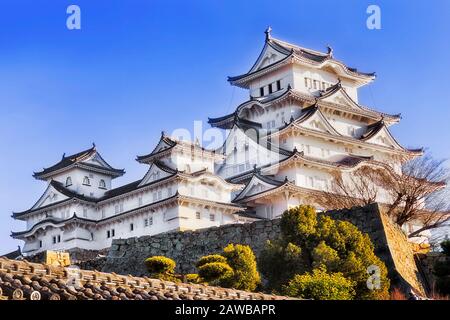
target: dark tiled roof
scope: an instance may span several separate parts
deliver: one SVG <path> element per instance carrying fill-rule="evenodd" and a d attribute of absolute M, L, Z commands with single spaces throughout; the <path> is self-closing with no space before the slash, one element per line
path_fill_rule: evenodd
<path fill-rule="evenodd" d="M 224 129 L 231 129 L 235 125 L 246 128 L 262 128 L 262 124 L 260 123 L 245 119 L 238 116 L 237 115 L 237 111 L 234 113 L 223 117 L 215 118 L 209 118 L 208 122 L 212 127 L 216 127 Z"/>
<path fill-rule="evenodd" d="M 260 293 L 254 293 L 237 290 L 186 283 L 177 283 L 144 277 L 123 276 L 112 273 L 106 273 L 54 266 L 0 258 L 0 300 L 8 299 L 17 300 L 286 300 L 291 298 Z"/>
<path fill-rule="evenodd" d="M 65 224 L 65 223 L 77 221 L 82 221 L 90 223 L 95 223 L 96 221 L 89 219 L 78 217 L 75 213 L 73 216 L 67 219 L 63 219 L 54 217 L 49 217 L 36 223 L 28 230 L 23 231 L 19 232 L 11 232 L 11 237 L 16 237 L 30 232 L 40 225 L 47 223 L 51 223 L 57 225 Z"/>
<path fill-rule="evenodd" d="M 96 202 L 96 198 L 86 196 L 82 194 L 77 193 L 67 188 L 60 182 L 53 180 L 50 183 L 51 187 L 52 186 L 58 191 L 70 198 L 75 198 L 83 201 L 92 202 Z"/>
<path fill-rule="evenodd" d="M 242 191 L 238 193 L 233 200 L 233 202 L 237 201 L 241 201 L 248 197 L 244 197 L 240 199 L 239 199 L 241 196 L 246 190 L 249 184 L 252 180 L 254 178 L 256 178 L 262 181 L 275 187 L 276 188 L 281 186 L 287 182 L 287 180 L 283 181 L 276 180 L 274 177 L 261 174 L 260 169 L 256 168 L 256 166 L 255 166 L 251 177 L 247 180 L 245 188 L 241 190 Z"/>
<path fill-rule="evenodd" d="M 142 155 L 143 156 L 138 156 L 136 157 L 136 161 L 140 162 L 144 161 L 151 156 L 153 156 L 163 152 L 174 147 L 176 144 L 177 146 L 177 141 L 174 140 L 167 136 L 162 131 L 160 140 L 154 150 L 148 154 Z M 161 141 L 167 144 L 170 147 L 157 151 L 156 153 L 155 151 L 157 147 Z"/>
<path fill-rule="evenodd" d="M 34 172 L 33 176 L 38 179 L 53 172 L 63 169 L 81 162 L 85 159 L 91 156 L 97 152 L 94 144 L 91 148 L 72 155 L 68 156 L 63 155 L 62 159 L 56 164 L 50 167 L 46 168 L 39 172 Z M 116 169 L 111 167 L 107 168 L 88 163 L 83 163 L 84 166 L 91 167 L 92 169 L 96 169 L 109 171 L 116 176 L 120 176 L 124 174 L 124 169 Z"/>
<path fill-rule="evenodd" d="M 3 257 L 9 259 L 16 259 L 22 256 L 22 254 L 20 246 L 19 245 L 17 250 L 16 248 L 16 250 L 3 255 L 0 255 L 0 257 Z"/>
<path fill-rule="evenodd" d="M 383 120 L 382 120 L 368 126 L 366 131 L 359 139 L 364 141 L 369 139 L 375 135 L 386 126 Z"/>
<path fill-rule="evenodd" d="M 198 144 L 186 141 L 179 140 L 166 136 L 164 132 L 162 132 L 161 138 L 157 145 L 153 150 L 153 151 L 148 154 L 136 157 L 136 161 L 143 163 L 147 163 L 154 162 L 155 159 L 158 159 L 158 156 L 164 153 L 178 145 L 185 147 L 190 148 L 191 151 L 195 151 L 194 150 L 212 154 L 216 151 L 206 149 Z M 168 147 L 162 149 L 157 151 L 156 150 L 158 146 L 161 141 L 162 141 L 168 145 Z"/>
<path fill-rule="evenodd" d="M 303 48 L 293 44 L 270 37 L 271 38 L 266 38 L 266 45 L 267 45 L 287 56 L 280 60 L 254 71 L 254 65 L 249 72 L 236 76 L 228 77 L 228 81 L 234 85 L 238 81 L 253 75 L 283 64 L 293 57 L 295 57 L 307 60 L 315 64 L 321 64 L 328 60 L 341 65 L 345 69 L 347 73 L 366 78 L 371 79 L 375 78 L 375 73 L 360 72 L 355 68 L 349 67 L 340 61 L 334 59 L 331 53 L 322 53 L 314 50 Z M 258 59 L 258 61 L 261 57 L 262 51 Z"/>
<path fill-rule="evenodd" d="M 349 67 L 341 62 L 334 59 L 330 53 L 324 53 L 300 47 L 296 45 L 292 44 L 273 38 L 272 37 L 269 41 L 279 46 L 292 51 L 299 56 L 318 63 L 321 63 L 327 60 L 333 60 L 342 64 L 343 64 L 348 71 L 357 75 L 367 77 L 375 77 L 375 72 L 369 73 L 359 71 L 355 68 Z"/>
<path fill-rule="evenodd" d="M 340 79 L 337 83 L 325 89 L 320 91 L 320 95 L 318 99 L 323 99 L 332 95 L 341 90 L 343 94 L 347 96 L 347 98 L 351 100 L 356 105 L 364 111 L 377 113 L 381 115 L 381 117 L 389 118 L 394 120 L 398 120 L 401 118 L 401 114 L 388 114 L 383 112 L 377 111 L 366 106 L 361 105 L 354 101 L 347 93 L 343 88 Z"/>

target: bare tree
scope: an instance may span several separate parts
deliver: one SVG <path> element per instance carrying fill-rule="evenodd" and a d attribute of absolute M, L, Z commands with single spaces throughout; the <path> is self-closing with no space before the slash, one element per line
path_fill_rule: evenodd
<path fill-rule="evenodd" d="M 393 174 L 385 180 L 382 186 L 387 192 L 393 200 L 388 206 L 387 214 L 399 225 L 402 226 L 406 223 L 411 222 L 420 222 L 421 227 L 409 234 L 409 237 L 419 236 L 423 231 L 438 228 L 450 219 L 450 200 L 448 191 L 445 187 L 448 180 L 450 171 L 445 165 L 445 160 L 434 160 L 428 153 L 427 155 L 407 161 L 402 165 L 402 174 Z"/>
<path fill-rule="evenodd" d="M 373 183 L 375 181 L 384 181 L 386 180 L 381 178 L 385 175 L 380 169 L 375 169 L 365 166 L 344 175 L 339 171 L 332 172 L 332 180 L 328 190 L 314 195 L 312 200 L 320 205 L 325 209 L 329 210 L 334 209 L 350 208 L 354 206 L 364 206 L 369 204 L 375 202 L 380 191 L 378 185 Z"/>
<path fill-rule="evenodd" d="M 365 205 L 377 201 L 382 191 L 387 202 L 381 203 L 387 207 L 387 213 L 395 223 L 401 226 L 407 223 L 417 223 L 421 227 L 411 232 L 408 237 L 418 237 L 423 231 L 438 228 L 450 220 L 450 198 L 448 189 L 444 189 L 450 175 L 450 170 L 445 165 L 445 161 L 434 160 L 429 154 L 419 158 L 403 162 L 401 174 L 396 173 L 387 166 L 378 168 L 368 166 L 364 166 L 344 176 L 338 172 L 333 173 L 333 178 L 329 190 L 313 197 L 314 201 L 326 209 L 339 209 Z"/>

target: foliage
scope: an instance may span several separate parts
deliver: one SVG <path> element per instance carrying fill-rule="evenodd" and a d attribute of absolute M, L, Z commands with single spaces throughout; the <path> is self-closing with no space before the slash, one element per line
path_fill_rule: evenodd
<path fill-rule="evenodd" d="M 199 276 L 205 281 L 211 284 L 220 285 L 230 282 L 230 278 L 233 276 L 234 272 L 232 268 L 227 263 L 219 262 L 209 262 L 202 265 L 198 268 L 199 272 Z"/>
<path fill-rule="evenodd" d="M 278 291 L 295 275 L 301 275 L 308 272 L 314 276 L 313 270 L 317 269 L 330 274 L 340 273 L 352 283 L 355 293 L 354 298 L 359 299 L 384 299 L 388 298 L 389 281 L 387 277 L 387 270 L 384 264 L 374 253 L 374 248 L 368 235 L 361 233 L 353 224 L 343 221 L 337 221 L 326 215 L 316 213 L 314 208 L 310 206 L 300 206 L 286 211 L 283 215 L 280 222 L 281 236 L 277 241 L 269 242 L 261 256 L 260 263 L 260 269 L 267 280 L 269 289 Z M 368 289 L 367 282 L 369 277 L 368 270 L 369 266 L 378 266 L 380 275 L 380 289 L 372 290 Z"/>
<path fill-rule="evenodd" d="M 162 256 L 154 256 L 146 259 L 145 262 L 146 267 L 151 277 L 156 278 L 162 280 L 175 281 L 179 281 L 174 274 L 176 265 L 175 261 L 169 258 Z"/>
<path fill-rule="evenodd" d="M 447 275 L 450 275 L 450 265 L 449 261 L 446 261 L 449 259 L 446 259 L 442 261 L 437 261 L 434 265 L 434 274 L 439 277 L 443 277 Z"/>
<path fill-rule="evenodd" d="M 260 270 L 267 280 L 269 284 L 270 289 L 277 291 L 295 275 L 303 273 L 307 270 L 304 266 L 304 261 L 302 255 L 302 251 L 300 247 L 292 243 L 288 243 L 285 247 L 280 241 L 267 241 L 265 249 L 261 253 L 258 265 Z"/>
<path fill-rule="evenodd" d="M 237 244 L 230 244 L 224 248 L 222 254 L 210 255 L 200 258 L 196 265 L 198 269 L 200 278 L 199 282 L 207 282 L 210 284 L 243 290 L 251 291 L 255 290 L 261 281 L 260 276 L 257 270 L 256 258 L 252 250 L 249 246 Z"/>
<path fill-rule="evenodd" d="M 197 269 L 198 268 L 205 264 L 213 262 L 223 263 L 227 263 L 227 259 L 223 256 L 218 254 L 214 254 L 212 255 L 202 256 L 196 264 Z"/>
<path fill-rule="evenodd" d="M 450 239 L 444 239 L 446 240 L 442 241 L 440 245 L 444 254 L 447 256 L 450 256 Z"/>
<path fill-rule="evenodd" d="M 445 255 L 439 260 L 434 264 L 433 272 L 436 277 L 436 288 L 439 293 L 443 295 L 450 295 L 450 257 L 446 251 L 449 247 L 445 247 L 449 244 L 449 240 L 446 240 L 440 243 Z"/>
<path fill-rule="evenodd" d="M 385 193 L 387 211 L 386 212 L 400 227 L 409 223 L 414 223 L 421 226 L 409 232 L 408 237 L 419 237 L 423 231 L 441 227 L 450 220 L 450 191 L 445 186 L 450 177 L 450 168 L 445 164 L 445 160 L 434 160 L 429 153 L 413 159 L 407 157 L 401 160 L 401 174 L 389 168 L 389 164 L 381 164 L 378 168 L 363 166 L 344 177 L 342 173 L 338 171 L 333 173 L 333 178 L 328 190 L 312 197 L 312 200 L 328 210 L 346 208 L 365 205 L 376 201 L 381 192 Z"/>
<path fill-rule="evenodd" d="M 312 273 L 306 273 L 302 275 L 296 275 L 284 288 L 283 292 L 288 295 L 294 297 L 322 300 L 351 300 L 355 297 L 354 284 L 340 273 L 328 273 L 323 269 L 313 269 Z"/>
<path fill-rule="evenodd" d="M 228 263 L 234 271 L 233 276 L 229 279 L 230 281 L 229 286 L 237 289 L 250 291 L 254 291 L 261 281 L 257 267 L 256 258 L 251 248 L 246 245 L 236 244 L 230 244 L 224 248 L 223 255 L 227 260 Z"/>
<path fill-rule="evenodd" d="M 199 283 L 199 275 L 197 274 L 186 274 L 185 277 L 185 281 L 188 283 Z"/>

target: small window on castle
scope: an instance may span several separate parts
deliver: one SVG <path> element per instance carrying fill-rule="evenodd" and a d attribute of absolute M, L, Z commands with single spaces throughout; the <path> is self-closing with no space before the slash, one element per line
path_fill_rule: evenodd
<path fill-rule="evenodd" d="M 107 232 L 107 238 L 110 238 L 111 237 L 111 233 L 109 229 Z"/>
<path fill-rule="evenodd" d="M 153 216 L 152 216 L 150 217 L 149 217 L 148 221 L 149 219 L 149 225 L 153 225 Z"/>
<path fill-rule="evenodd" d="M 111 236 L 114 237 L 115 235 L 115 229 L 112 229 L 111 232 Z"/>
<path fill-rule="evenodd" d="M 279 79 L 276 83 L 276 85 L 277 91 L 281 90 L 281 82 Z"/>
<path fill-rule="evenodd" d="M 67 177 L 66 182 L 66 187 L 67 187 L 72 185 L 72 181 L 71 177 Z"/>
<path fill-rule="evenodd" d="M 314 89 L 318 89 L 319 85 L 319 81 L 315 80 L 313 82 L 313 87 Z"/>
<path fill-rule="evenodd" d="M 270 95 L 273 91 L 273 87 L 272 84 L 269 84 L 268 87 L 269 93 Z"/>
<path fill-rule="evenodd" d="M 264 87 L 260 87 L 260 96 L 264 96 Z"/>
<path fill-rule="evenodd" d="M 90 180 L 86 175 L 83 180 L 83 185 L 91 186 L 90 185 Z"/>
<path fill-rule="evenodd" d="M 103 208 L 102 207 L 101 214 L 102 219 L 105 218 L 106 214 L 105 216 L 105 209 Z"/>
<path fill-rule="evenodd" d="M 53 244 L 56 244 L 57 240 L 56 236 L 53 236 Z"/>
<path fill-rule="evenodd" d="M 214 214 L 210 214 L 210 221 L 215 221 L 215 215 Z"/>
<path fill-rule="evenodd" d="M 149 219 L 144 219 L 144 227 L 148 227 L 149 225 Z"/>
<path fill-rule="evenodd" d="M 132 222 L 130 225 L 130 231 L 134 231 L 134 225 Z"/>
<path fill-rule="evenodd" d="M 41 240 L 39 242 L 39 248 L 42 248 L 43 244 Z"/>
<path fill-rule="evenodd" d="M 106 184 L 105 180 L 101 179 L 99 182 L 99 188 L 102 189 L 106 189 Z"/>
<path fill-rule="evenodd" d="M 60 243 L 61 241 L 61 237 L 59 234 L 57 237 L 57 242 Z"/>
<path fill-rule="evenodd" d="M 196 219 L 201 219 L 201 213 L 200 212 L 196 212 Z"/>

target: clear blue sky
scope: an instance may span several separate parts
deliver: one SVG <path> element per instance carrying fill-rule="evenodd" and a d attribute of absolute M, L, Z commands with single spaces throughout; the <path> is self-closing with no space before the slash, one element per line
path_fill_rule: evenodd
<path fill-rule="evenodd" d="M 140 178 L 147 168 L 134 161 L 135 156 L 150 151 L 158 140 L 161 130 L 171 131 L 176 128 L 192 128 L 194 120 L 206 120 L 208 116 L 220 116 L 232 111 L 235 106 L 247 98 L 247 93 L 228 84 L 225 77 L 248 71 L 263 46 L 265 28 L 271 24 L 274 36 L 311 48 L 324 50 L 327 44 L 333 45 L 335 57 L 363 71 L 377 71 L 378 77 L 375 83 L 361 90 L 360 102 L 390 113 L 402 112 L 403 120 L 391 130 L 404 146 L 427 146 L 436 158 L 450 158 L 450 86 L 448 78 L 450 69 L 450 1 L 325 1 L 238 1 L 102 0 L 30 0 L 1 1 L 0 16 L 0 253 L 15 249 L 18 243 L 9 238 L 10 231 L 24 230 L 23 224 L 10 219 L 11 212 L 28 209 L 44 191 L 46 183 L 32 179 L 32 172 L 59 160 L 63 152 L 72 153 L 88 147 L 95 141 L 102 155 L 114 166 L 127 169 L 125 177 L 115 180 L 117 185 Z M 82 30 L 70 32 L 66 27 L 66 9 L 72 3 L 81 7 Z M 379 4 L 382 15 L 382 30 L 366 29 L 366 9 L 369 4 Z"/>

